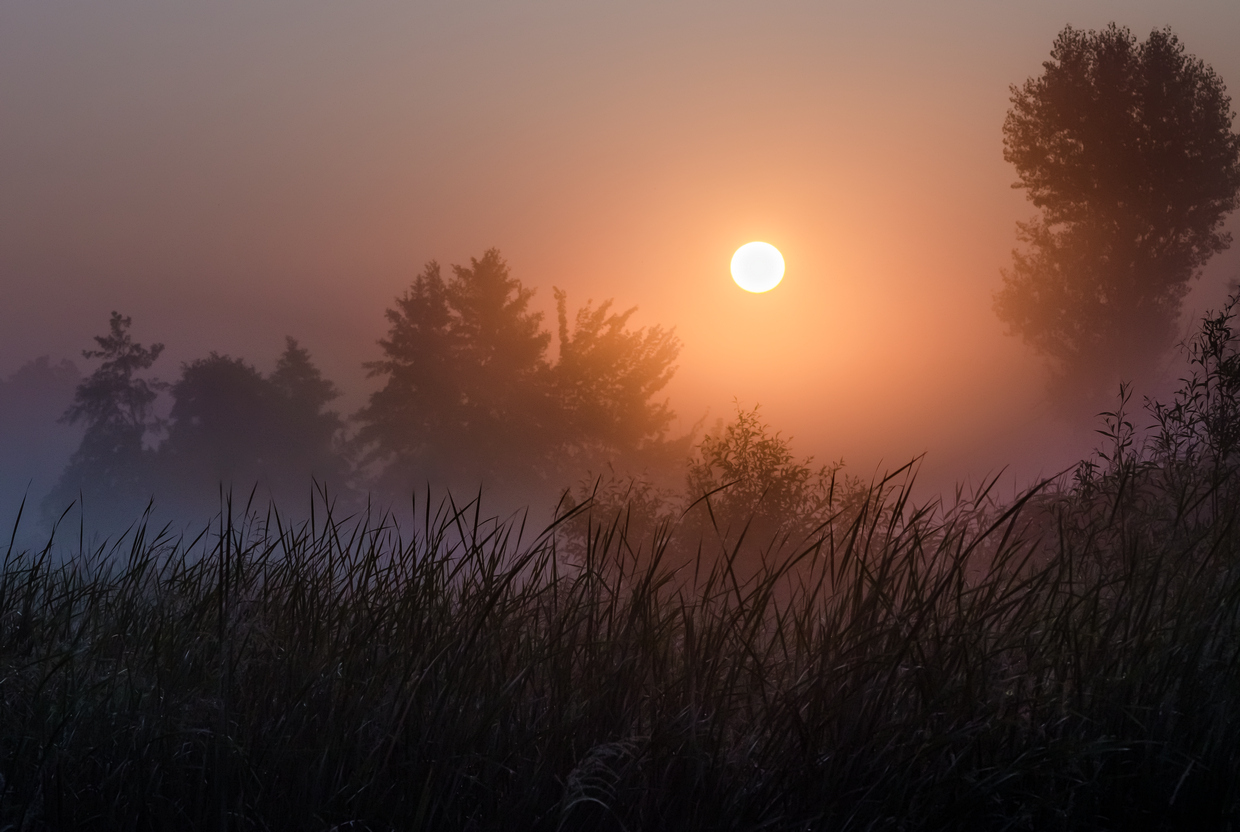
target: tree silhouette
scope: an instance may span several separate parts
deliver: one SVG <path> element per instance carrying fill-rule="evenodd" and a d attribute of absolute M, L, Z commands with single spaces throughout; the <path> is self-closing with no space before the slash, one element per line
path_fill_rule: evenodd
<path fill-rule="evenodd" d="M 551 336 L 541 329 L 541 314 L 527 309 L 533 293 L 512 276 L 498 251 L 492 248 L 468 267 L 454 266 L 452 281 L 443 281 L 438 264 L 431 261 L 387 315 L 390 333 L 379 342 L 385 357 L 365 365 L 371 377 L 384 377 L 384 385 L 356 416 L 361 425 L 356 439 L 364 449 L 363 461 L 382 467 L 381 484 L 397 490 L 427 482 L 475 487 L 483 480 L 491 486 L 519 471 L 529 479 L 545 474 L 551 387 L 546 351 Z"/>
<path fill-rule="evenodd" d="M 844 496 L 846 482 L 850 495 L 857 487 L 851 479 L 837 478 L 842 465 L 812 467 L 812 456 L 799 461 L 793 456 L 789 440 L 774 432 L 761 419 L 758 406 L 746 411 L 737 404 L 735 420 L 725 426 L 721 422 L 713 432 L 704 436 L 690 462 L 687 478 L 687 496 L 693 500 L 705 497 L 709 504 L 700 504 L 711 516 L 712 522 L 730 543 L 747 527 L 749 536 L 765 544 L 774 534 L 804 535 L 829 520 Z"/>
<path fill-rule="evenodd" d="M 436 478 L 436 438 L 452 433 L 453 421 L 460 396 L 454 376 L 453 343 L 458 339 L 452 328 L 445 287 L 438 263 L 430 262 L 386 315 L 390 325 L 388 336 L 379 341 L 385 356 L 382 360 L 367 363 L 368 377 L 387 377 L 384 386 L 370 396 L 369 403 L 355 417 L 361 424 L 354 442 L 366 449 L 362 461 L 382 467 L 385 476 L 412 484 L 413 469 L 423 469 L 428 477 Z"/>
<path fill-rule="evenodd" d="M 215 493 L 220 484 L 247 489 L 257 481 L 270 463 L 269 452 L 274 433 L 269 414 L 271 407 L 269 385 L 258 370 L 243 360 L 212 352 L 208 357 L 184 364 L 180 378 L 171 387 L 173 401 L 167 438 L 160 448 L 161 474 L 168 491 L 183 498 L 187 493 Z"/>
<path fill-rule="evenodd" d="M 325 409 L 341 395 L 336 386 L 322 375 L 311 359 L 308 351 L 292 338 L 286 336 L 286 346 L 273 373 L 268 378 L 275 400 L 274 420 L 279 427 L 273 440 L 275 457 L 283 462 L 282 468 L 304 487 L 307 474 L 327 485 L 343 488 L 348 465 L 342 454 L 341 435 L 345 426 L 338 413 Z"/>
<path fill-rule="evenodd" d="M 677 369 L 672 363 L 681 349 L 674 332 L 658 326 L 632 331 L 626 326 L 636 307 L 621 313 L 611 312 L 611 299 L 595 307 L 590 303 L 576 312 L 573 329 L 569 329 L 566 292 L 556 289 L 560 355 L 553 372 L 563 441 L 568 454 L 598 473 L 606 463 L 614 466 L 620 456 L 633 463 L 635 455 L 656 466 L 671 454 L 681 459 L 687 450 L 687 441 L 668 443 L 665 436 L 675 416 L 667 402 L 652 402 L 652 398 L 668 384 Z"/>
<path fill-rule="evenodd" d="M 173 399 L 168 435 L 158 452 L 163 490 L 182 508 L 197 507 L 216 496 L 219 485 L 248 490 L 258 484 L 280 505 L 309 490 L 312 477 L 339 486 L 346 469 L 336 447 L 342 424 L 337 414 L 323 409 L 338 396 L 335 386 L 315 368 L 307 351 L 291 338 L 286 338 L 286 348 L 269 378 L 245 361 L 216 353 L 186 364 L 171 390 Z"/>
<path fill-rule="evenodd" d="M 1233 115 L 1223 81 L 1202 61 L 1188 54 L 1170 30 L 1154 30 L 1142 44 L 1126 29 L 1112 24 L 1101 32 L 1065 28 L 1058 36 L 1041 75 L 1012 90 L 1012 105 L 1004 124 L 1004 157 L 1018 169 L 1018 184 L 1043 215 L 1018 226 L 1018 237 L 1027 247 L 1015 252 L 994 306 L 999 319 L 1054 364 L 1062 382 L 1082 389 L 1099 382 L 1112 385 L 1115 374 L 1147 370 L 1175 339 L 1176 319 L 1189 282 L 1213 254 L 1228 247 L 1231 236 L 1219 230 L 1226 215 L 1236 207 L 1240 178 L 1240 138 L 1231 129 Z"/>
<path fill-rule="evenodd" d="M 102 359 L 103 363 L 77 386 L 72 403 L 61 419 L 67 423 L 85 425 L 85 435 L 57 484 L 45 500 L 45 509 L 57 515 L 82 493 L 105 513 L 130 511 L 137 500 L 145 500 L 149 453 L 143 446 L 148 433 L 159 425 L 153 417 L 153 406 L 163 383 L 142 378 L 138 374 L 152 366 L 163 350 L 162 343 L 145 347 L 133 341 L 129 333 L 131 318 L 115 312 L 111 313 L 109 335 L 94 337 L 100 348 L 82 352 L 86 359 Z"/>
<path fill-rule="evenodd" d="M 551 335 L 542 328 L 542 315 L 528 309 L 533 292 L 511 275 L 499 252 L 492 248 L 468 267 L 454 266 L 452 280 L 445 281 L 436 262 L 429 263 L 387 314 L 389 334 L 379 342 L 385 357 L 366 365 L 371 376 L 385 380 L 357 416 L 364 462 L 381 468 L 380 485 L 398 491 L 427 482 L 471 488 L 561 487 L 574 477 L 623 453 L 656 453 L 674 416 L 665 404 L 650 401 L 672 376 L 679 345 L 673 334 L 659 327 L 630 331 L 626 326 L 632 312 L 612 313 L 610 301 L 578 311 L 570 332 L 566 296 L 557 290 L 561 353 L 555 366 L 546 358 Z"/>

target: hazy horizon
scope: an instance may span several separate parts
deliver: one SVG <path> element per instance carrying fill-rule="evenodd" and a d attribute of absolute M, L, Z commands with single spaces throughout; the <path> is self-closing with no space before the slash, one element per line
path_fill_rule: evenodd
<path fill-rule="evenodd" d="M 1167 25 L 1240 96 L 1240 17 L 1228 3 L 1050 3 L 1022 8 L 984 2 L 749 6 L 737 3 L 582 7 L 569 3 L 368 5 L 230 3 L 169 7 L 137 2 L 45 4 L 23 0 L 0 8 L 0 168 L 5 184 L 0 201 L 0 380 L 42 355 L 92 369 L 80 355 L 105 329 L 112 309 L 132 317 L 134 338 L 168 345 L 153 373 L 173 380 L 181 364 L 217 350 L 271 371 L 288 335 L 298 339 L 344 394 L 336 409 L 351 415 L 373 389 L 361 365 L 378 357 L 387 309 L 429 259 L 448 267 L 498 247 L 554 332 L 554 286 L 566 290 L 571 308 L 611 298 L 619 309 L 638 307 L 633 324 L 675 327 L 684 347 L 667 394 L 683 431 L 760 402 L 765 420 L 822 463 L 841 458 L 863 479 L 923 453 L 926 487 L 939 490 L 1009 468 L 1015 485 L 1064 468 L 1095 445 L 1094 422 L 1062 423 L 1045 399 L 1043 362 L 1003 329 L 990 307 L 1015 241 L 1015 222 L 1034 215 L 1002 154 L 1002 125 L 1012 86 L 1038 74 L 1060 29 L 1126 25 L 1139 37 Z M 753 239 L 778 245 L 789 265 L 783 284 L 765 296 L 742 293 L 727 276 L 732 251 Z M 1240 248 L 1213 259 L 1185 303 L 1184 331 L 1240 277 Z M 1148 392 L 1179 375 L 1173 355 L 1164 379 L 1143 379 Z"/>

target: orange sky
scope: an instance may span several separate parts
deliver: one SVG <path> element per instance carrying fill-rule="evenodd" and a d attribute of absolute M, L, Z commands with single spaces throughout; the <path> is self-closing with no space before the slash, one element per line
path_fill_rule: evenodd
<path fill-rule="evenodd" d="M 770 422 L 824 461 L 842 456 L 861 474 L 927 451 L 927 478 L 938 486 L 1012 462 L 1020 478 L 1063 464 L 1093 445 L 1092 426 L 1055 426 L 1041 401 L 1039 363 L 1003 332 L 989 308 L 1020 219 L 1031 214 L 1002 156 L 1001 127 L 1011 85 L 1037 73 L 1064 24 L 1096 29 L 1115 19 L 1141 35 L 1167 24 L 1240 95 L 1240 13 L 1228 2 L 886 3 L 270 2 L 159 3 L 11 0 L 0 12 L 0 376 L 39 354 L 76 357 L 116 308 L 133 317 L 136 338 L 168 344 L 162 374 L 210 350 L 233 353 L 269 370 L 288 333 L 301 340 L 356 407 L 366 391 L 359 363 L 376 357 L 384 309 L 428 259 L 459 263 L 495 245 L 549 313 L 554 285 L 568 290 L 570 303 L 606 298 L 641 309 L 635 321 L 675 326 L 685 345 L 670 396 L 685 425 L 729 414 L 732 400 L 761 404 Z M 766 296 L 743 293 L 728 279 L 728 261 L 737 246 L 757 238 L 779 246 L 789 266 L 783 285 Z M 1218 303 L 1240 264 L 1235 252 L 1216 259 L 1188 305 L 1195 311 Z"/>

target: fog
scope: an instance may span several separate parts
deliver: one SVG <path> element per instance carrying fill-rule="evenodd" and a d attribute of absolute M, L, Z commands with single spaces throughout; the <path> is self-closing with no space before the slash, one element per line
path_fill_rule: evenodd
<path fill-rule="evenodd" d="M 612 298 L 619 309 L 638 307 L 631 325 L 674 327 L 683 345 L 667 396 L 682 434 L 754 405 L 797 451 L 867 478 L 924 454 L 919 478 L 927 496 L 1003 472 L 1009 492 L 1069 466 L 1097 444 L 1091 417 L 1067 418 L 1048 401 L 1043 361 L 1005 331 L 990 307 L 1015 241 L 1015 223 L 1033 214 L 1002 155 L 1001 129 L 1012 86 L 1036 75 L 1062 27 L 1099 28 L 1114 20 L 1140 36 L 1168 24 L 1189 49 L 1240 91 L 1240 18 L 1228 2 L 863 4 L 781 4 L 371 3 L 55 4 L 18 0 L 0 10 L 0 373 L 4 428 L 0 516 L 11 517 L 27 485 L 35 500 L 54 482 L 81 432 L 53 420 L 62 412 L 112 309 L 132 317 L 135 341 L 167 345 L 152 373 L 175 382 L 182 365 L 218 351 L 270 373 L 291 335 L 343 394 L 331 406 L 347 418 L 378 388 L 362 366 L 379 358 L 387 310 L 429 261 L 461 265 L 495 246 L 554 331 L 554 286 L 566 291 L 571 308 Z M 752 239 L 776 244 L 788 262 L 784 283 L 765 296 L 741 292 L 727 275 L 732 251 Z M 1240 270 L 1240 251 L 1214 257 L 1186 301 L 1182 329 L 1222 301 Z M 1159 375 L 1137 380 L 1138 395 L 1166 390 L 1184 370 L 1171 354 Z M 44 355 L 61 385 L 23 386 L 23 368 Z"/>

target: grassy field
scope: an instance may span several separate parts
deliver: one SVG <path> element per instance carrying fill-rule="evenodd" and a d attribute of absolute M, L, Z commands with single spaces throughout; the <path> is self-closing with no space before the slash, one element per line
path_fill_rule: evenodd
<path fill-rule="evenodd" d="M 110 545 L 54 540 L 42 551 L 9 551 L 0 570 L 0 825 L 7 829 L 537 830 L 740 829 L 1229 829 L 1240 820 L 1240 491 L 1217 465 L 1144 461 L 1125 449 L 1121 413 L 1107 465 L 1083 467 L 1074 482 L 1044 485 L 1007 506 L 982 495 L 950 505 L 912 506 L 897 480 L 878 484 L 848 512 L 744 573 L 663 524 L 644 539 L 630 539 L 624 517 L 571 516 L 538 535 L 524 534 L 519 521 L 487 521 L 476 505 L 420 504 L 418 528 L 398 528 L 389 516 L 334 517 L 328 510 L 292 527 L 277 514 L 228 506 L 198 539 L 172 538 L 141 523 Z"/>

